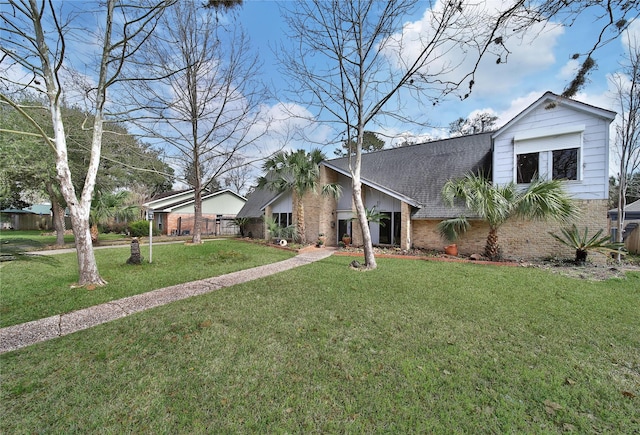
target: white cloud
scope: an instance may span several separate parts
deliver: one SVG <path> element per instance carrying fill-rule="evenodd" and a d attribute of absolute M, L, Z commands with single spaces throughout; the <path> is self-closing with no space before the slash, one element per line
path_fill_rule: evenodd
<path fill-rule="evenodd" d="M 490 48 L 493 52 L 486 54 L 477 71 L 473 91 L 476 96 L 486 96 L 494 94 L 509 94 L 526 77 L 539 73 L 555 63 L 554 49 L 560 36 L 565 32 L 561 26 L 548 23 L 540 23 L 528 29 L 526 33 L 514 32 L 514 23 L 502 32 L 507 47 L 511 53 L 505 56 L 504 52 L 500 53 L 498 45 L 492 44 Z M 427 65 L 429 74 L 436 74 L 438 79 L 457 81 L 472 69 L 477 57 L 476 49 L 472 45 L 481 42 L 478 36 L 487 31 L 487 24 L 496 12 L 506 7 L 501 0 L 489 0 L 484 2 L 463 6 L 464 12 L 448 32 L 449 38 L 442 41 L 435 47 L 431 56 L 432 61 Z M 443 7 L 441 1 L 434 5 L 433 9 L 427 9 L 421 19 L 413 22 L 406 23 L 401 35 L 394 35 L 394 40 L 403 40 L 403 59 L 414 59 L 422 49 L 424 41 L 432 37 L 435 19 Z M 462 47 L 452 38 L 465 41 L 467 47 Z M 387 56 L 393 57 L 393 46 L 387 49 Z M 502 61 L 497 64 L 498 55 Z"/>
<path fill-rule="evenodd" d="M 637 45 L 640 41 L 640 20 L 634 19 L 628 27 L 623 33 L 621 38 L 620 38 L 622 45 L 625 50 L 628 50 L 629 45 L 630 41 L 632 44 L 635 40 Z"/>
<path fill-rule="evenodd" d="M 571 59 L 561 68 L 559 73 L 557 77 L 563 80 L 572 80 L 575 76 L 577 72 L 580 67 L 580 62 L 576 59 Z"/>

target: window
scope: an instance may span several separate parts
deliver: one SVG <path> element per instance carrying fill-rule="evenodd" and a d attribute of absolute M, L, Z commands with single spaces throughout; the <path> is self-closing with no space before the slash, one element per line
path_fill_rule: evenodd
<path fill-rule="evenodd" d="M 572 148 L 570 149 L 561 149 L 550 151 L 544 151 L 532 153 L 518 154 L 516 159 L 517 169 L 517 183 L 529 183 L 540 173 L 541 178 L 549 178 L 548 174 L 551 174 L 551 179 L 558 180 L 578 180 L 579 174 L 578 175 L 579 148 Z"/>
<path fill-rule="evenodd" d="M 292 213 L 274 213 L 272 216 L 274 220 L 280 227 L 285 228 L 292 224 Z"/>
<path fill-rule="evenodd" d="M 517 183 L 530 183 L 535 177 L 538 172 L 539 162 L 539 153 L 535 153 L 517 154 Z"/>
<path fill-rule="evenodd" d="M 578 151 L 577 147 L 572 149 L 553 150 L 552 163 L 553 166 L 552 171 L 552 179 L 578 180 Z"/>
<path fill-rule="evenodd" d="M 536 129 L 514 135 L 514 180 L 518 183 L 530 183 L 537 174 L 542 179 L 567 180 L 580 180 L 582 176 L 581 172 L 582 160 L 583 134 L 585 128 L 582 124 L 560 128 L 542 129 Z"/>

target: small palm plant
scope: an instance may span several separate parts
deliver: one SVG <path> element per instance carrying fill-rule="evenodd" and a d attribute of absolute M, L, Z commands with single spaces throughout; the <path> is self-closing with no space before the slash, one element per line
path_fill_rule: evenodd
<path fill-rule="evenodd" d="M 616 253 L 624 245 L 621 243 L 611 243 L 608 235 L 602 237 L 603 228 L 596 232 L 593 236 L 589 238 L 588 234 L 588 230 L 587 226 L 582 233 L 574 223 L 570 228 L 565 228 L 561 229 L 562 237 L 550 232 L 549 234 L 561 243 L 571 248 L 575 249 L 575 262 L 579 264 L 586 262 L 589 251 L 594 251 L 606 253 Z"/>
<path fill-rule="evenodd" d="M 376 206 L 369 208 L 365 208 L 365 212 L 366 218 L 369 223 L 374 222 L 382 227 L 386 226 L 384 220 L 388 219 L 388 215 L 385 214 L 376 210 Z M 357 215 L 353 214 L 355 215 L 349 221 L 357 221 L 358 219 Z"/>
<path fill-rule="evenodd" d="M 460 217 L 454 218 L 442 221 L 437 225 L 437 229 L 441 236 L 445 238 L 449 242 L 453 243 L 463 234 L 470 228 L 470 224 L 464 215 Z"/>

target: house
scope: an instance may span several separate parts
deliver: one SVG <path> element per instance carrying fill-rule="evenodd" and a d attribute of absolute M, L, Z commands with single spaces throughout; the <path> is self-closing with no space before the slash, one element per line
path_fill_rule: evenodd
<path fill-rule="evenodd" d="M 403 250 L 412 247 L 441 250 L 445 243 L 436 228 L 439 221 L 469 212 L 463 207 L 448 207 L 441 198 L 441 188 L 448 179 L 461 177 L 470 171 L 483 173 L 495 183 L 501 184 L 511 182 L 526 186 L 535 175 L 566 180 L 564 186 L 577 202 L 582 211 L 575 224 L 595 229 L 607 228 L 609 127 L 615 116 L 613 112 L 561 97 L 548 92 L 497 131 L 441 140 L 363 154 L 361 172 L 364 205 L 386 215 L 384 226 L 370 223 L 373 244 L 400 246 Z M 321 162 L 319 184 L 340 183 L 343 195 L 337 200 L 310 192 L 304 197 L 307 240 L 314 240 L 320 232 L 326 235 L 328 245 L 335 245 L 344 233 L 350 234 L 355 245 L 362 243 L 354 216 L 351 195 L 351 180 L 348 168 L 349 157 Z M 510 258 L 533 258 L 572 254 L 549 235 L 549 231 L 560 232 L 560 226 L 552 223 L 511 220 L 500 228 L 499 235 L 503 256 Z M 250 229 L 256 237 L 264 237 L 265 230 L 260 228 L 262 216 L 274 216 L 283 226 L 296 221 L 291 191 L 279 194 L 257 189 L 237 216 L 254 218 Z M 483 252 L 489 228 L 484 222 L 472 222 L 472 228 L 458 242 L 461 253 Z"/>
<path fill-rule="evenodd" d="M 0 220 L 2 229 L 27 230 L 49 230 L 53 228 L 51 205 L 50 203 L 43 203 L 30 206 L 23 209 L 6 209 L 0 210 L 1 217 Z M 65 221 L 67 229 L 71 227 L 71 222 L 67 212 L 65 210 Z"/>
<path fill-rule="evenodd" d="M 639 200 L 625 206 L 624 222 L 623 227 L 623 238 L 625 246 L 628 252 L 637 254 L 640 253 L 640 200 Z M 610 233 L 613 239 L 616 240 L 616 235 L 618 216 L 618 209 L 616 208 L 608 211 Z"/>
<path fill-rule="evenodd" d="M 143 204 L 146 209 L 154 212 L 154 220 L 161 234 L 176 235 L 187 235 L 193 233 L 194 221 L 194 189 L 175 191 L 160 194 Z M 237 234 L 237 227 L 233 224 L 233 220 L 246 202 L 245 198 L 230 190 L 226 189 L 214 192 L 202 192 L 202 234 Z"/>

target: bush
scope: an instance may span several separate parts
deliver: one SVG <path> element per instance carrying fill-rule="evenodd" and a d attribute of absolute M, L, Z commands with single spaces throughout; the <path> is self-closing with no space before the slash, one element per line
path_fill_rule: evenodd
<path fill-rule="evenodd" d="M 105 233 L 126 234 L 128 231 L 129 223 L 125 222 L 111 222 L 101 226 L 101 232 Z M 148 234 L 148 228 L 147 232 Z M 147 226 L 148 227 L 148 223 Z"/>
<path fill-rule="evenodd" d="M 140 220 L 129 223 L 129 232 L 132 237 L 144 237 L 149 235 L 149 222 L 145 220 Z M 160 231 L 153 225 L 153 235 L 156 236 L 160 235 Z"/>

